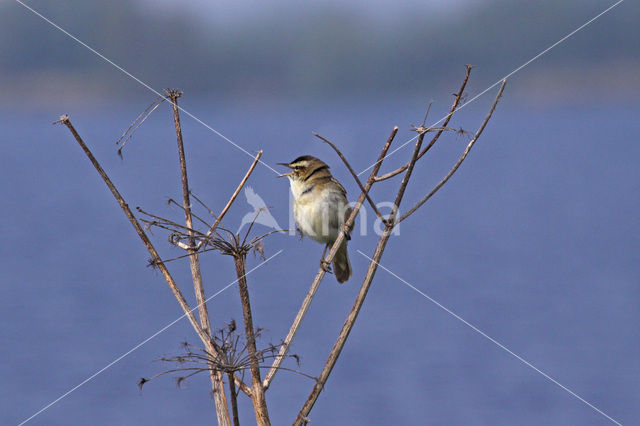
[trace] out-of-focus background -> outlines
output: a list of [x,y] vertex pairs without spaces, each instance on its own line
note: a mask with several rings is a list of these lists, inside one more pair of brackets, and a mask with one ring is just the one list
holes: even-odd
[[[639,6],[627,0],[511,77],[494,116],[474,150],[453,179],[392,238],[381,264],[501,343],[617,421],[630,425],[640,417],[640,263],[638,147],[640,78]],[[410,124],[420,124],[429,101],[434,101],[427,124],[443,118],[464,75],[464,64],[474,64],[466,99],[471,98],[611,5],[611,1],[404,1],[233,2],[100,0],[96,1],[31,1],[25,3],[154,89],[177,87],[186,92],[180,102],[188,111],[250,153],[263,149],[263,160],[272,167],[306,153],[323,158],[354,199],[358,189],[335,155],[310,134],[314,130],[338,144],[359,172],[369,166],[394,124],[400,127],[396,146],[411,138]],[[50,125],[66,112],[130,204],[179,221],[182,212],[166,205],[167,199],[181,197],[170,108],[163,106],[144,124],[118,158],[114,142],[156,95],[15,1],[0,1],[0,182],[1,208],[0,339],[4,343],[0,363],[0,424],[18,424],[182,314],[159,273],[145,267],[148,256],[110,194],[64,127]],[[313,424],[611,424],[610,420],[495,345],[381,269],[352,334],[311,416]],[[168,376],[137,389],[137,380],[165,370],[158,356],[178,354],[180,341],[198,342],[185,320],[165,331],[33,419],[30,424],[209,424],[215,419],[206,376],[194,377],[180,390]],[[276,234],[265,242],[265,256],[281,253],[249,276],[256,324],[266,329],[263,344],[282,339],[317,269],[322,247],[308,239]],[[325,279],[294,345],[302,371],[315,376],[319,372],[356,293],[368,261],[356,250],[371,255],[376,238],[370,212],[365,235],[355,235],[349,245],[355,277],[340,287],[330,275]],[[251,157],[185,114],[183,124],[192,190],[216,211],[221,209],[251,161]],[[305,377],[281,371],[266,395],[273,424],[290,424],[314,384]],[[467,144],[465,138],[448,134],[420,166],[406,196],[405,209],[441,178]],[[260,164],[249,182],[282,227],[289,227],[288,185]],[[235,279],[231,259],[211,254],[202,257],[207,294],[213,294]],[[242,317],[236,289],[232,287],[209,302],[215,328]],[[451,124],[474,132],[494,98],[495,88],[461,110]],[[242,194],[223,224],[234,231],[251,208]],[[172,271],[188,295],[188,264],[173,261]],[[389,170],[407,160],[411,144],[389,158],[382,169]],[[376,200],[390,201],[395,183],[385,183],[372,194]],[[179,255],[156,230],[153,238],[165,257]],[[246,397],[241,402],[241,423],[255,421]],[[250,257],[250,269],[262,261]]]

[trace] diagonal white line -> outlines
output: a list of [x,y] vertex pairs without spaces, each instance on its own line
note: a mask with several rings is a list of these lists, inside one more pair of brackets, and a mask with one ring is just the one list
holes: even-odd
[[[75,41],[129,77],[144,87],[158,96],[163,96],[161,93],[108,58],[49,19],[20,0],[14,0],[18,3]],[[230,139],[179,105],[178,107],[182,112],[220,137],[244,153],[253,158],[255,154],[252,154]],[[274,172],[279,175],[280,173],[261,160],[259,160],[260,163]]]
[[520,356],[515,353],[498,341],[490,336],[449,309],[408,282],[379,263],[375,261],[367,255],[358,249],[357,251],[363,256],[369,260],[374,262],[381,268],[412,289],[449,314],[463,323],[467,326],[493,343],[526,365],[582,402],[615,424],[622,426],[620,422],[617,421],[595,406],[541,370]]
[[[184,318],[188,314],[184,313],[176,319],[165,326],[124,353],[102,368],[48,404],[20,423],[19,426],[23,425],[54,405],[84,385],[105,371],[142,346]],[[256,270],[281,253],[284,250],[281,250],[276,253],[252,269],[245,273],[244,277]],[[238,279],[235,280],[205,300],[202,304],[203,304],[214,298],[230,287],[238,282]],[[191,313],[198,308],[201,304],[200,304],[191,309]]]
[[[533,57],[509,73],[499,79],[494,83],[476,95],[472,98],[455,109],[454,113],[458,111],[473,102],[506,79],[510,77],[542,56],[580,31],[617,6],[625,0],[619,0],[592,18]],[[389,153],[382,159],[370,165],[370,166],[358,173],[358,177],[372,168],[379,162],[390,156],[417,138],[419,136],[416,135]],[[449,114],[447,114],[439,120],[431,125],[430,127],[434,127],[446,119]]]

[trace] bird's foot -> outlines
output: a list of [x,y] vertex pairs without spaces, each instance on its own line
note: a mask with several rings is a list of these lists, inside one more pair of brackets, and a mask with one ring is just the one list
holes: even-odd
[[296,227],[296,233],[299,234],[299,240],[303,240],[304,236],[304,235],[301,230],[300,228]]
[[331,264],[322,258],[320,262],[320,265],[321,269],[328,273],[332,273]]

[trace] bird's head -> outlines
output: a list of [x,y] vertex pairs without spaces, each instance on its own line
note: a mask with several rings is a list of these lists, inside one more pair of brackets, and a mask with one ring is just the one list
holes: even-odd
[[307,155],[297,158],[289,163],[277,163],[280,165],[290,168],[291,172],[280,175],[277,177],[287,177],[292,181],[307,181],[312,176],[318,176],[328,174],[330,175],[329,168],[327,164],[315,157]]

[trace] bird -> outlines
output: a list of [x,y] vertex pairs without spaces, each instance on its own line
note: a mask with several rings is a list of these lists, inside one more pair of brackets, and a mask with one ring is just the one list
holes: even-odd
[[236,233],[239,234],[240,230],[247,224],[255,222],[277,230],[281,229],[275,219],[270,213],[266,204],[260,196],[254,191],[252,187],[247,186],[244,191],[247,203],[253,207],[253,212],[246,213],[242,219],[241,224]]
[[[309,155],[303,155],[288,163],[277,163],[292,170],[277,177],[287,177],[290,183],[290,187],[293,197],[293,208],[295,221],[301,233],[320,243],[325,244],[321,265],[327,270],[328,266],[324,260],[324,256],[328,248],[332,246],[340,234],[342,227],[352,210],[346,196],[346,190],[332,175],[327,164],[319,159]],[[352,270],[347,251],[347,240],[351,238],[347,234],[339,248],[333,260],[333,271],[338,282],[342,284],[352,276]]]

